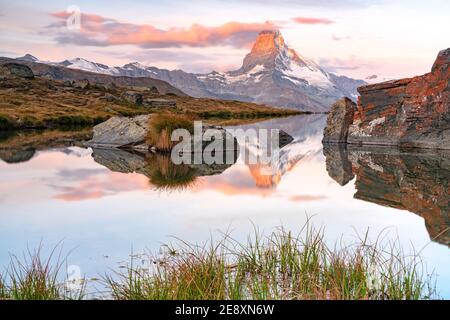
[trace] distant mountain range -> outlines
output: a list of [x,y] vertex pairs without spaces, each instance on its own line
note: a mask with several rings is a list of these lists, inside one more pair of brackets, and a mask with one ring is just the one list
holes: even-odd
[[235,100],[265,104],[277,107],[288,107],[306,111],[327,111],[333,102],[344,96],[356,100],[358,94],[356,90],[359,86],[366,85],[365,81],[357,80],[327,72],[311,60],[301,56],[294,50],[288,47],[279,31],[262,31],[258,36],[251,51],[244,59],[242,67],[237,70],[223,73],[214,71],[207,74],[200,74],[188,73],[181,70],[172,70],[161,69],[151,66],[146,66],[136,62],[127,64],[121,67],[113,67],[79,58],[64,61],[59,63],[42,61],[33,56],[28,54],[18,59],[23,61],[43,63],[108,75],[134,77],[148,77],[164,81],[193,97],[206,97]]

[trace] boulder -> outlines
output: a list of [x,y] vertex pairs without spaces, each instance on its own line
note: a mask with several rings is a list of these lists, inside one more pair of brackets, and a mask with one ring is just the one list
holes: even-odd
[[134,91],[127,91],[122,94],[122,99],[130,103],[137,105],[142,105],[143,103],[143,98],[142,94],[139,93]]
[[118,99],[113,95],[109,93],[106,93],[104,97],[105,100],[109,102],[113,102],[114,101]]
[[75,88],[84,89],[88,89],[90,86],[90,84],[88,80],[84,79],[80,80],[76,80],[72,81],[72,86]]
[[1,65],[0,68],[0,75],[9,76],[13,76],[22,78],[27,79],[34,79],[34,74],[32,70],[27,66],[22,64],[16,63],[10,62],[12,63],[6,63]]
[[169,108],[176,107],[177,104],[175,100],[159,99],[145,99],[144,104],[145,106],[157,108],[165,108],[163,107]]
[[346,97],[339,100],[333,104],[327,118],[327,124],[324,130],[324,135],[323,142],[341,143],[345,143],[347,140],[349,126],[352,124],[356,105],[353,101]]
[[115,148],[136,146],[145,143],[146,138],[149,127],[149,123],[151,115],[141,115],[132,118],[124,117],[113,117],[106,121],[94,127],[93,132],[93,138],[87,144],[87,146],[105,148]]
[[158,89],[154,86],[153,86],[149,89],[149,93],[153,95],[159,95],[160,93]]
[[97,83],[96,86],[101,89],[107,91],[113,91],[117,89],[117,86],[113,83],[115,82],[110,82],[112,83]]

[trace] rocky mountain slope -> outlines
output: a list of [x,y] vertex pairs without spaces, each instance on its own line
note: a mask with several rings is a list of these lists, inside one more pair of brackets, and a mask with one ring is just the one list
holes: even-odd
[[[311,60],[301,56],[294,50],[288,47],[279,31],[262,31],[258,36],[251,51],[244,59],[242,67],[237,70],[223,73],[214,71],[207,74],[195,74],[177,70],[171,71],[137,63],[130,63],[120,67],[112,67],[78,58],[57,63],[45,62],[44,63],[63,66],[69,68],[116,76],[139,77],[148,77],[164,81],[194,97],[209,97],[259,103],[279,107],[289,107],[305,111],[327,111],[332,103],[345,95],[356,100],[358,95],[356,88],[367,83],[361,80],[356,80],[343,76],[339,76],[327,72]],[[21,60],[36,62],[36,58],[30,55],[25,55]]]
[[0,57],[0,131],[5,130],[32,128],[47,128],[72,125],[84,125],[89,126],[106,120],[112,116],[132,116],[164,111],[185,115],[194,119],[201,119],[215,122],[242,121],[246,122],[269,117],[277,117],[298,114],[297,111],[277,108],[245,102],[203,98],[194,98],[187,95],[165,82],[150,78],[117,77],[28,61],[22,61]]
[[[114,77],[105,72],[98,72],[101,68],[86,70],[89,68],[69,68],[70,64],[66,61],[61,63],[56,64],[39,60],[31,55],[27,55],[17,59],[20,63],[29,67],[36,76],[43,77],[54,80],[87,80],[91,83],[102,84],[109,84],[113,83],[118,86],[139,87],[145,87],[149,88],[154,87],[162,94],[174,94],[180,96],[186,96],[186,94],[177,88],[162,80],[146,77],[130,77],[118,75]],[[2,64],[14,61],[14,59],[0,57],[0,64]],[[84,66],[91,65],[92,64],[85,61]],[[80,61],[82,60],[74,59]]]

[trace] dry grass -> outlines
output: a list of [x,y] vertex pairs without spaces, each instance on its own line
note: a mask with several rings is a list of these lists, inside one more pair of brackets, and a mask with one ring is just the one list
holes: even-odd
[[[121,93],[131,89],[124,87],[114,87],[106,89],[100,86],[92,85],[87,89],[83,89],[64,86],[63,82],[38,77],[33,80],[27,80],[18,78],[8,79],[0,79],[0,130],[30,128],[46,128],[64,125],[80,125],[91,126],[105,120],[114,115],[129,116],[172,110],[165,108],[152,108],[134,105],[120,99]],[[279,109],[255,104],[235,101],[227,101],[211,99],[198,99],[190,97],[184,97],[173,95],[160,95],[159,98],[177,101],[177,107],[174,113],[204,119],[245,119],[285,116],[299,113],[295,111]],[[154,98],[153,94],[148,91],[140,91],[144,98]],[[107,102],[105,97],[107,93],[117,98]]]
[[180,240],[174,245],[164,246],[160,255],[148,254],[130,262],[125,271],[106,276],[105,280],[115,299],[122,300],[189,300],[193,299],[208,300],[222,299],[241,300],[249,299],[304,300],[314,299],[339,300],[401,300],[430,299],[434,297],[434,290],[430,278],[423,274],[423,265],[420,257],[405,255],[396,243],[381,247],[379,243],[369,244],[365,238],[349,246],[335,247],[331,249],[325,244],[323,232],[307,226],[302,235],[295,236],[281,228],[266,238],[256,233],[244,245],[226,235],[218,242],[211,241],[203,245],[192,245]]
[[83,127],[81,128],[71,128],[71,130],[62,130],[58,129],[40,130],[14,131],[5,131],[0,134],[0,150],[5,149],[34,148],[38,150],[40,149],[57,147],[69,145],[77,141],[89,140],[92,136],[92,130],[88,128]]
[[50,80],[43,78],[37,78],[33,80],[9,79],[0,81],[0,130],[28,128],[46,128],[60,126],[87,125],[91,126],[107,119],[113,115],[119,115],[130,116],[147,113],[145,109],[132,106],[117,101],[109,102],[104,99],[105,90],[95,87],[84,89],[65,87],[62,82]]
[[301,112],[295,110],[275,108],[269,106],[231,100],[223,100],[204,98],[178,97],[177,102],[178,107],[183,113],[190,114],[200,119],[219,120],[224,121],[238,119],[245,121],[252,121],[252,119],[257,119],[281,117],[300,114]]
[[171,151],[174,146],[178,143],[171,140],[171,136],[173,131],[177,129],[185,129],[192,133],[194,129],[194,120],[184,115],[179,115],[167,113],[161,113],[151,117],[147,139],[147,142],[161,152],[167,152]]

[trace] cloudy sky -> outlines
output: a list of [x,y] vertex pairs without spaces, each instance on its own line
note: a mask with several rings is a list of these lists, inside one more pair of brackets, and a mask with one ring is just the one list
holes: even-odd
[[[276,1],[262,0],[196,0],[184,1],[180,0],[150,1],[137,0],[119,1],[81,1],[77,0],[65,1],[10,1],[0,0],[0,55],[14,57],[30,53],[43,60],[59,61],[69,58],[80,57],[110,65],[122,65],[131,61],[172,69],[179,68],[193,72],[225,71],[239,68],[257,33],[264,29],[280,29],[288,45],[304,56],[311,58],[328,70],[340,74],[361,78],[374,74],[396,78],[416,75],[428,72],[438,52],[450,46],[450,0],[280,0]],[[77,17],[78,8],[81,14]]]

